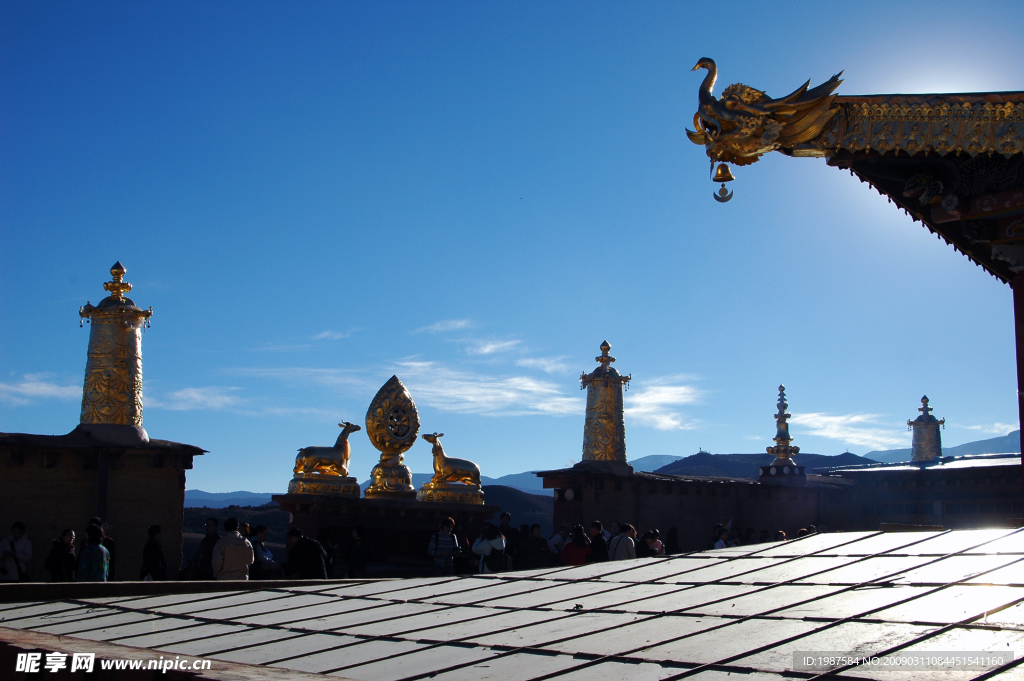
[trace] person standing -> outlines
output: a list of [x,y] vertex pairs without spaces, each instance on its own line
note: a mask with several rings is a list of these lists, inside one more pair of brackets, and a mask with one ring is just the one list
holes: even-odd
[[499,529],[506,542],[504,554],[505,558],[504,570],[511,570],[515,569],[518,561],[519,539],[519,533],[511,525],[511,515],[508,511],[501,513]]
[[547,547],[549,552],[548,557],[550,565],[559,565],[562,549],[569,535],[569,531],[571,527],[568,522],[563,522],[547,541]]
[[213,551],[220,539],[220,535],[218,531],[219,522],[215,517],[211,517],[206,520],[205,530],[206,534],[200,544],[196,554],[192,559],[190,580],[210,580],[214,579],[212,563]]
[[253,530],[253,535],[250,542],[253,548],[255,559],[250,574],[250,579],[270,579],[278,576],[281,570],[280,566],[274,559],[273,553],[266,546],[268,528],[263,525],[257,525]]
[[214,547],[212,565],[214,577],[219,581],[224,580],[248,580],[249,567],[254,561],[254,555],[252,545],[238,531],[238,521],[234,518],[228,518],[224,524],[225,533]]
[[604,562],[609,560],[608,545],[600,521],[592,521],[590,528],[590,552],[587,558],[587,562],[595,563],[598,562]]
[[108,582],[108,576],[110,557],[108,550],[102,545],[103,533],[100,526],[90,524],[86,528],[87,539],[80,552],[78,563],[78,582]]
[[143,561],[140,573],[140,579],[144,581],[167,581],[167,569],[162,550],[162,528],[158,525],[152,525],[148,530],[149,539],[143,550]]
[[609,545],[609,552],[610,560],[619,560],[634,559],[637,557],[635,549],[634,539],[636,535],[635,529],[629,523],[624,523],[620,525],[620,530],[619,534],[613,537]]
[[530,528],[530,535],[522,541],[520,545],[520,569],[528,570],[541,568],[547,566],[547,562],[548,550],[547,543],[542,536],[540,524],[533,524]]
[[674,526],[669,528],[665,545],[665,551],[666,555],[674,555],[680,553],[680,547],[678,537],[678,528]]
[[299,528],[293,528],[287,532],[288,561],[283,570],[287,576],[297,575],[297,579],[327,579],[326,567],[327,555],[322,545],[317,541],[305,536]]
[[351,539],[344,552],[344,558],[348,578],[365,578],[367,574],[369,558],[369,551],[364,536],[364,531],[362,527],[355,527],[351,532]]
[[64,529],[58,539],[53,540],[51,550],[43,566],[49,574],[51,582],[76,582],[77,562],[74,546],[75,534],[72,529]]
[[87,523],[95,526],[100,529],[102,537],[102,546],[107,549],[109,556],[109,565],[107,581],[114,581],[116,577],[116,541],[110,536],[114,528],[109,523],[105,522],[99,517],[93,517]]
[[582,525],[577,525],[572,528],[570,536],[570,540],[565,542],[562,551],[561,560],[563,565],[570,565],[577,566],[587,564],[591,550],[591,543],[585,533]]
[[484,525],[480,536],[474,543],[472,549],[473,553],[479,555],[479,572],[484,574],[500,572],[504,566],[504,551],[506,543],[498,527],[487,521]]
[[454,526],[454,520],[449,517],[442,520],[437,533],[432,536],[428,544],[427,552],[433,559],[433,570],[435,576],[455,575],[454,560],[460,549],[458,539],[453,532]]
[[11,532],[0,544],[0,581],[16,582],[21,581],[29,581],[28,570],[28,565],[32,557],[32,545],[26,534],[25,523],[18,521],[12,524]]

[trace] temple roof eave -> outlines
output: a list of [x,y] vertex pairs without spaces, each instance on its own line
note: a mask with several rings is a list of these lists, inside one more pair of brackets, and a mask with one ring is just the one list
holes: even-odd
[[127,445],[121,445],[95,439],[76,429],[67,434],[61,435],[46,435],[22,433],[0,433],[0,446],[7,447],[27,447],[49,449],[96,449],[157,450],[181,452],[193,455],[201,455],[209,452],[197,446],[167,440],[151,439],[146,443]]
[[[870,166],[872,161],[883,160],[905,165],[909,162],[929,159],[923,155],[898,154],[894,152],[882,153],[870,150],[853,153],[844,151],[830,156],[827,162],[829,166],[849,171],[854,176],[874,189],[879,195],[884,196],[899,209],[903,211],[915,222],[921,223],[925,228],[1001,282],[1008,283],[1014,279],[1016,275],[1009,262],[992,257],[991,245],[987,240],[972,241],[964,231],[964,222],[992,221],[986,216],[981,214],[962,220],[935,221],[931,205],[922,205],[915,198],[905,197],[898,181],[880,177]],[[931,161],[943,157],[931,156]]]
[[[686,130],[690,141],[703,147],[710,161],[747,167],[774,150],[793,157],[825,157],[831,166],[843,168],[870,185],[911,216],[1005,284],[1024,273],[1024,91],[845,95],[833,94],[842,81],[839,74],[811,90],[805,85],[787,96],[774,100],[765,93],[739,83],[726,87],[718,98],[712,93],[718,70],[713,60],[704,57],[695,67],[709,70],[699,90],[695,130]],[[723,183],[719,194],[725,197],[725,182],[735,179],[720,167]]]

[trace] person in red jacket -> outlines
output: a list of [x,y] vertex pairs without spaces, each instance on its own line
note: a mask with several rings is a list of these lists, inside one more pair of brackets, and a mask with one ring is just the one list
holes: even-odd
[[570,540],[565,543],[563,548],[561,557],[563,565],[583,565],[587,562],[587,558],[591,552],[591,547],[590,542],[585,533],[582,525],[577,525],[572,528],[570,535]]

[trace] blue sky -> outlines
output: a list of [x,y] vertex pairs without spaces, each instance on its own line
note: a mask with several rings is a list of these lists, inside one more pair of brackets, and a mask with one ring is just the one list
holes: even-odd
[[[153,437],[192,443],[210,450],[187,476],[190,489],[283,491],[299,446],[333,443],[340,419],[361,422],[374,392],[395,372],[407,383],[421,411],[422,432],[442,431],[449,454],[475,460],[491,476],[565,464],[580,457],[584,401],[577,381],[608,338],[620,370],[633,375],[626,416],[628,455],[755,452],[771,445],[777,385],[788,385],[796,445],[822,455],[910,446],[905,424],[927,392],[952,446],[1017,428],[1011,291],[896,210],[869,188],[819,160],[772,156],[737,172],[732,203],[716,204],[703,151],[685,138],[702,75],[689,70],[704,55],[718,60],[721,87],[739,81],[778,95],[846,69],[840,94],[1024,90],[1024,19],[1015,3],[805,3],[174,3],[40,3],[3,3],[0,15],[0,432],[66,433],[77,424],[89,327],[78,329],[78,306],[99,299],[113,261],[124,262],[136,302],[155,311],[144,340],[145,426]],[[353,473],[364,480],[378,455],[362,432],[353,438]],[[430,470],[430,445],[421,441],[405,457],[415,472]]]

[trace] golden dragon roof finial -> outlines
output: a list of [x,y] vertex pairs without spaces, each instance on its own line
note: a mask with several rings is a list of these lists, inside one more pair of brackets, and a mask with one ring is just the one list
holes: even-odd
[[[841,72],[816,88],[809,88],[810,80],[788,95],[778,99],[769,98],[764,92],[739,83],[726,87],[720,99],[714,96],[713,89],[717,76],[717,65],[711,58],[701,58],[692,70],[706,69],[707,73],[699,90],[699,106],[693,120],[697,131],[686,130],[687,137],[696,144],[703,145],[712,162],[734,163],[739,166],[753,164],[763,154],[777,149],[790,154],[794,148],[818,136],[836,112],[832,105],[835,98],[834,91],[841,82]],[[718,176],[730,175],[720,167]]]

